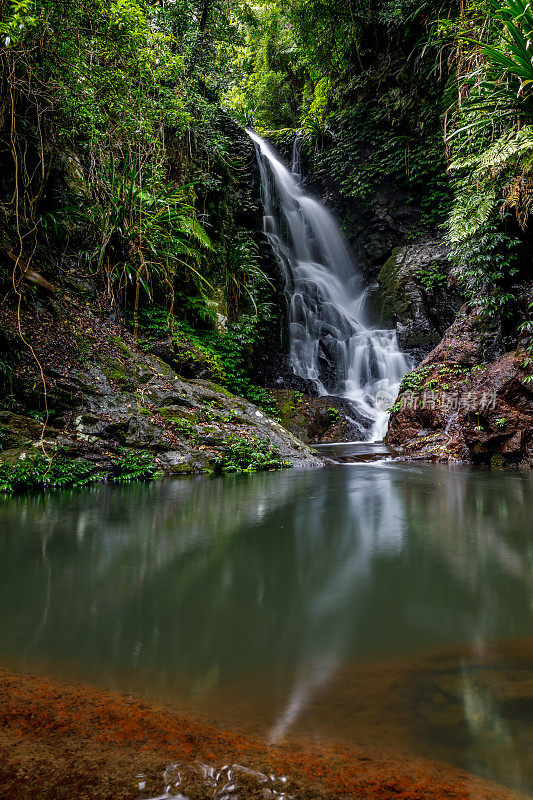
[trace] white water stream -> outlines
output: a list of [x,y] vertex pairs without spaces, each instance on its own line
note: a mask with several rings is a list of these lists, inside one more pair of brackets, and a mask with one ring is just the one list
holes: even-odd
[[287,168],[265,140],[249,129],[248,133],[255,144],[260,171],[264,212],[264,231],[283,271],[288,309],[290,344],[290,364],[295,374],[313,382],[319,395],[336,395],[350,400],[363,418],[367,418],[368,440],[380,441],[386,433],[389,408],[395,400],[401,380],[410,367],[410,360],[398,347],[395,330],[373,328],[366,312],[366,294],[361,275],[335,220],[322,204],[305,193],[301,186],[298,173],[298,146],[294,147],[292,171]]

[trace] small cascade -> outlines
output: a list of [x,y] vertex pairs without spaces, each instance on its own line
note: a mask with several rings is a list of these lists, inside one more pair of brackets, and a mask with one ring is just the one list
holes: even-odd
[[300,183],[300,140],[296,139],[293,148],[291,170],[287,169],[268,143],[250,129],[248,133],[255,144],[260,172],[264,213],[264,231],[283,272],[288,310],[291,366],[295,374],[313,383],[319,395],[341,396],[351,401],[368,428],[368,440],[380,441],[386,433],[389,408],[395,400],[401,379],[411,366],[409,357],[400,351],[394,330],[376,328],[371,324],[366,307],[367,294],[359,271],[337,224],[332,216],[322,204],[304,192]]

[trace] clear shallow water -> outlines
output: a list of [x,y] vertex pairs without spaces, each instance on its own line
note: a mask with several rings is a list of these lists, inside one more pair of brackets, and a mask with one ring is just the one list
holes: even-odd
[[11,499],[0,502],[0,659],[9,666],[89,679],[104,686],[140,693],[202,714],[219,725],[258,732],[277,742],[296,735],[382,748],[444,760],[533,793],[533,477],[524,474],[378,462],[337,466],[310,472],[289,471],[219,479],[202,478],[126,487],[105,487],[53,496]]

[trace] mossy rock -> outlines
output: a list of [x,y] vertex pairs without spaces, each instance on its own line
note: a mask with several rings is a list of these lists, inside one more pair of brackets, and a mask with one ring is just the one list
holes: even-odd
[[134,358],[134,354],[132,350],[123,339],[118,336],[114,335],[108,335],[108,343],[122,352],[125,357],[130,359]]
[[[199,385],[211,390],[213,392],[223,396],[233,399],[236,397],[231,392],[224,387],[210,380],[202,379],[197,381]],[[241,403],[240,405],[243,410],[245,405]]]
[[135,384],[133,380],[125,375],[122,371],[118,370],[103,370],[110,383],[114,383],[119,385],[121,389],[132,393],[135,389]]
[[223,368],[215,356],[184,337],[180,336],[175,336],[164,341],[154,343],[150,347],[151,352],[171,367],[183,378],[196,378],[222,380],[224,373]]
[[9,411],[0,411],[0,445],[4,452],[14,448],[20,448],[40,438],[43,426],[42,422],[33,418],[15,414]]
[[403,269],[406,259],[406,249],[400,247],[394,249],[379,273],[378,281],[382,288],[382,293],[380,307],[380,315],[384,320],[407,319],[414,314],[415,309],[414,305],[409,299],[409,295],[405,292],[406,284],[411,278],[410,273]]

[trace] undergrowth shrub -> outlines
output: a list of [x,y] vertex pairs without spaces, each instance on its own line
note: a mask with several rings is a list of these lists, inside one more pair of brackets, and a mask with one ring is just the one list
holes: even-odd
[[24,456],[14,463],[0,463],[0,493],[7,494],[69,488],[79,488],[107,480],[118,483],[141,480],[154,480],[158,471],[149,452],[143,451],[134,451],[123,448],[118,455],[112,458],[110,470],[100,469],[87,460],[76,460],[69,458],[59,451],[51,460],[40,453]]
[[154,344],[162,339],[170,337],[178,343],[181,339],[191,344],[198,352],[202,360],[216,377],[217,381],[231,392],[248,400],[261,407],[271,415],[275,415],[276,409],[269,390],[256,384],[251,377],[254,354],[260,347],[273,316],[270,305],[264,304],[258,307],[256,314],[243,314],[224,331],[220,332],[211,327],[200,326],[185,320],[178,321],[161,306],[154,305],[139,309],[138,319],[139,330],[143,339],[144,347],[149,350]]
[[513,305],[516,298],[512,288],[513,279],[517,274],[517,251],[520,243],[518,239],[505,233],[496,221],[487,221],[474,236],[452,244],[450,256],[457,270],[458,277],[465,297],[476,310],[486,316],[506,317],[512,315]]
[[230,441],[223,456],[216,460],[214,466],[215,473],[235,473],[274,470],[292,467],[291,462],[283,459],[278,449],[267,440],[260,437],[254,437],[249,439],[234,437]]

